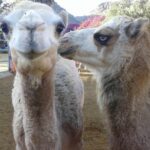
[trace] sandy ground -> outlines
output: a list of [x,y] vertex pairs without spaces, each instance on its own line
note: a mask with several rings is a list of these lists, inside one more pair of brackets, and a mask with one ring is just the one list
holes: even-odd
[[[83,136],[84,144],[84,150],[107,150],[107,145],[106,139],[107,139],[105,130],[102,122],[102,118],[98,109],[98,107],[96,103],[95,82],[91,77],[90,77],[82,77],[85,87],[85,96],[84,115],[84,132]],[[0,150],[15,150],[15,146],[12,134],[12,126],[11,128],[12,120],[12,115],[13,111],[11,103],[11,92],[13,80],[13,76],[1,79],[0,80]]]

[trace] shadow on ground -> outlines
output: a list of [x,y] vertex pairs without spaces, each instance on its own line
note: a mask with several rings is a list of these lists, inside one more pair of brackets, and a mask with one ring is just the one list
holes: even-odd
[[[99,112],[98,107],[96,103],[95,82],[92,78],[88,76],[89,77],[82,77],[83,81],[84,81],[85,91],[85,96],[84,115],[84,132],[83,136],[84,142],[84,150],[107,150],[106,134],[103,123],[102,122],[102,117]],[[15,150],[15,145],[13,140],[12,131],[12,125],[11,127],[12,121],[12,113],[13,111],[11,101],[11,92],[13,80],[13,76],[1,79],[0,80],[0,150]]]

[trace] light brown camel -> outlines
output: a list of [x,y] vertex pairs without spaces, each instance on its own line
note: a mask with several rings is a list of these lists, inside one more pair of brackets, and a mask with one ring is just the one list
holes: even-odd
[[110,142],[110,150],[150,150],[150,81],[150,21],[147,19],[141,19],[141,18],[134,20],[130,18],[119,17],[114,19],[98,28],[90,29],[79,30],[66,34],[61,40],[61,44],[59,50],[60,53],[65,57],[79,61],[86,65],[96,73],[98,88],[99,86],[99,98],[98,102],[107,118],[108,127]]
[[27,1],[23,1],[15,7],[13,11],[6,16],[4,18],[1,26],[6,38],[8,39],[13,61],[16,67],[16,73],[12,95],[12,101],[14,109],[13,127],[13,131],[16,144],[16,150],[82,150],[82,140],[83,122],[82,118],[83,96],[83,85],[76,68],[74,62],[64,59],[60,56],[57,55],[58,39],[62,31],[66,25],[67,18],[65,13],[61,13],[60,16],[53,11],[50,7],[44,4]]

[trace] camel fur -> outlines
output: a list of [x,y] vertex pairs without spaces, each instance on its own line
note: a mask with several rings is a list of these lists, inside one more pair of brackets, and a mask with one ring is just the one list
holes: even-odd
[[150,23],[149,19],[143,18],[134,19],[125,17],[117,17],[99,27],[91,29],[85,29],[71,32],[66,34],[61,40],[61,44],[59,48],[59,52],[65,57],[79,61],[86,65],[94,72],[97,78],[98,92],[98,102],[107,121],[107,128],[109,133],[110,145],[110,150],[150,150],[150,127],[149,129],[150,121],[150,70]]
[[12,101],[14,109],[13,126],[13,132],[16,145],[16,150],[82,150],[82,145],[83,118],[82,116],[83,100],[84,96],[83,85],[74,62],[63,58],[57,54],[57,48],[59,44],[58,40],[62,32],[66,25],[66,13],[63,12],[59,15],[54,12],[51,7],[44,4],[28,1],[24,1],[16,5],[16,6],[12,12],[5,16],[1,25],[3,31],[8,40],[13,62],[16,67],[16,75],[14,81],[14,87],[12,93]]

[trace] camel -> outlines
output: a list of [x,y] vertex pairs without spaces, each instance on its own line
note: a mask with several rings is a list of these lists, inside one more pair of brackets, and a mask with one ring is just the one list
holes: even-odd
[[16,145],[16,150],[82,150],[82,142],[83,120],[82,109],[84,96],[83,85],[74,62],[63,58],[57,54],[57,49],[59,44],[58,40],[67,23],[67,14],[63,12],[59,14],[55,13],[52,8],[47,5],[29,1],[23,1],[16,5],[13,11],[3,18],[1,25],[2,31],[4,32],[5,36],[9,42],[9,46],[11,51],[13,63],[15,64],[16,70],[16,75],[14,81],[14,87],[12,91],[12,102],[14,110],[13,123],[13,132]]
[[93,70],[97,78],[97,82],[99,94],[98,102],[106,118],[107,122],[108,135],[110,140],[110,150],[150,150],[150,127],[149,129],[150,121],[150,70],[150,23],[149,19],[143,18],[134,19],[130,18],[120,17],[116,17],[99,27],[95,28],[88,29],[78,30],[68,33],[61,38],[60,42],[60,46],[58,50],[62,55],[67,58],[76,60],[83,63],[92,70]]

